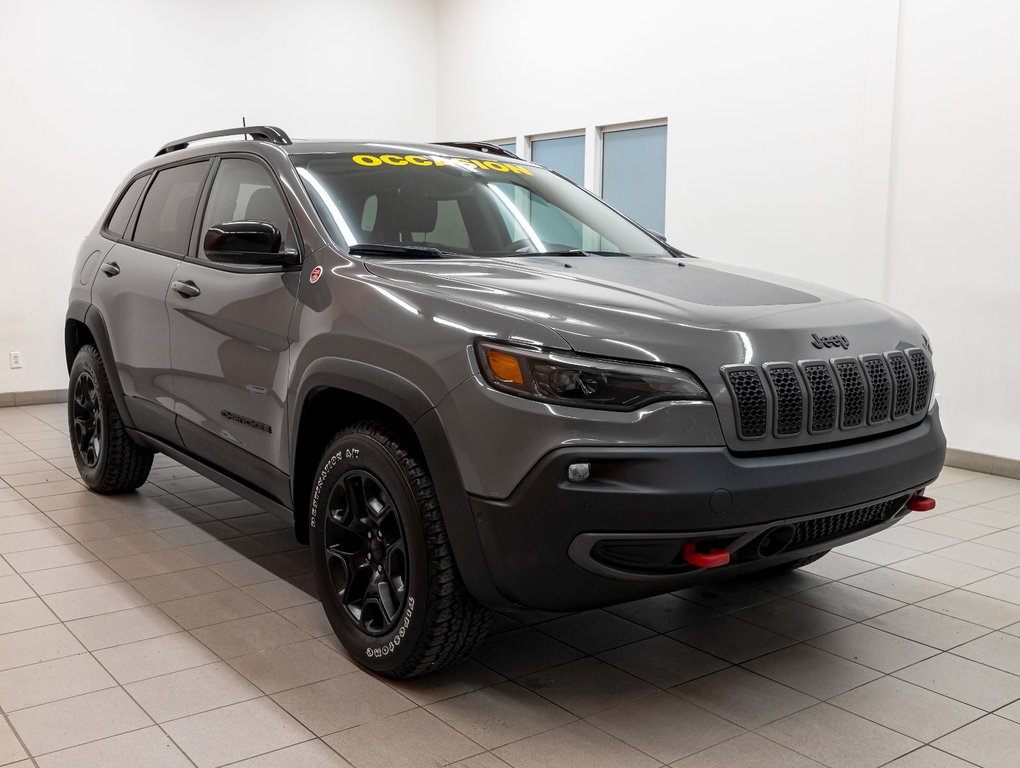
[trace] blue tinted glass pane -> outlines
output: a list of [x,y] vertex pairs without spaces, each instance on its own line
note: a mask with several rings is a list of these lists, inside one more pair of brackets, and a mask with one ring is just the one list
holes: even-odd
[[639,223],[657,232],[663,233],[665,228],[666,142],[666,125],[645,128],[607,132],[603,136],[603,166],[602,195],[604,200]]
[[503,149],[512,153],[516,154],[516,145],[515,141],[510,143],[500,144],[496,145]]
[[532,142],[532,160],[537,163],[557,172],[579,185],[583,185],[584,179],[584,136],[574,136],[561,138],[536,140]]

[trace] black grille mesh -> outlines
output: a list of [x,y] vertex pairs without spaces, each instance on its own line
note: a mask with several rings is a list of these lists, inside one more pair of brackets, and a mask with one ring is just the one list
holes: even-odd
[[864,371],[867,377],[870,390],[870,400],[869,423],[877,423],[889,418],[892,389],[892,382],[884,359],[878,356],[863,358]]
[[766,370],[777,405],[776,409],[775,432],[777,436],[789,436],[801,433],[804,408],[804,396],[800,381],[791,365],[781,367],[770,367]]
[[836,426],[837,406],[836,388],[830,368],[825,362],[804,364],[803,371],[810,391],[811,407],[809,429],[815,433],[829,431]]
[[913,413],[923,412],[927,407],[930,396],[931,376],[927,358],[921,350],[915,349],[908,352],[909,359],[912,367],[916,383],[913,407]]
[[895,389],[895,397],[892,410],[893,419],[902,418],[910,414],[913,400],[913,379],[904,352],[897,351],[888,353],[887,357],[892,373]]
[[742,437],[747,438],[761,437],[765,435],[767,403],[764,388],[759,375],[756,370],[745,370],[727,371],[729,383],[734,395],[736,404],[738,429]]
[[923,414],[929,402],[935,379],[928,354],[919,347],[905,350],[826,360],[805,360],[797,363],[783,362],[767,362],[760,369],[748,366],[725,366],[722,372],[732,396],[739,438],[747,440],[763,438],[771,431],[777,438],[801,435],[806,428],[812,434],[825,433],[834,429],[847,430],[865,425],[905,419],[912,414]]
[[794,537],[789,549],[795,549],[815,543],[841,537],[876,525],[886,520],[903,506],[906,496],[878,503],[830,516],[812,519],[797,523]]
[[844,429],[852,428],[862,425],[864,418],[866,392],[862,376],[856,361],[845,360],[836,363],[836,370],[842,385],[843,404],[840,427]]

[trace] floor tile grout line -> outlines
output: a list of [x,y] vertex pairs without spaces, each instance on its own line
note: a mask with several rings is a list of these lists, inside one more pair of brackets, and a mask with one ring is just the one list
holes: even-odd
[[14,726],[6,712],[0,709],[0,716],[7,728],[15,737],[22,750],[28,759],[32,759],[34,765],[34,757],[29,749],[22,736]]
[[[1002,628],[990,628],[983,625],[977,624],[974,622],[970,622],[966,619],[962,619],[956,616],[942,612],[934,611],[924,606],[918,606],[936,615],[949,616],[954,619],[961,621],[980,627],[986,631],[976,637],[963,642],[956,645],[947,650],[945,650],[938,648],[932,648],[936,654],[948,653],[970,642],[973,642],[989,635],[990,634],[1001,631]],[[787,598],[807,607],[826,612],[833,613],[825,608],[819,608],[818,606],[814,606],[799,600],[797,596],[807,590],[796,590],[793,592],[772,592],[772,596],[765,602],[770,602],[782,598]],[[921,598],[911,601],[902,601],[904,606],[909,605],[913,606],[931,598],[932,597],[944,594],[949,594],[958,591],[965,591],[971,594],[979,595],[981,593],[975,593],[965,589],[965,587],[971,584],[959,586],[948,585],[947,589],[934,595],[935,596]],[[524,624],[525,627],[532,627],[536,629],[545,636],[551,637],[558,642],[564,643],[565,645],[570,646],[570,643],[559,639],[542,629],[542,622],[538,622],[533,624]],[[865,624],[865,626],[871,626],[864,623],[866,622],[897,609],[890,609],[890,611],[885,611],[876,615],[860,621],[857,621],[848,617],[841,617],[851,622],[846,626],[849,627],[861,624]],[[868,569],[864,572],[876,570],[880,568],[887,568],[891,571],[896,571],[905,575],[913,576],[914,575],[903,571],[898,571],[897,569],[890,567],[896,563],[894,562],[902,562],[902,560],[898,560],[884,565],[880,564],[873,564],[875,567]],[[745,606],[740,606],[738,607],[730,608],[725,611],[718,611],[713,608],[709,608],[717,613],[717,617],[727,616],[740,610]],[[929,554],[953,545],[948,544],[935,550],[923,551],[914,550],[919,553],[916,555],[912,555],[908,558],[904,558],[904,560],[919,556],[922,554]],[[582,649],[577,649],[578,654],[579,652],[581,658],[594,658],[598,659],[598,654],[588,653]],[[980,665],[988,667],[991,669],[1008,674],[1009,671],[1001,670],[997,667],[981,662],[969,660]],[[803,645],[815,638],[808,638],[805,640],[799,640],[796,638],[790,638],[791,643]],[[823,576],[825,584],[834,583],[842,583],[843,579],[833,579]],[[659,631],[651,628],[652,637],[655,637],[664,635],[668,636],[668,632]],[[277,611],[256,598],[254,599],[266,606],[269,612],[278,613]],[[169,546],[178,550],[183,550],[182,546],[171,543],[173,542],[168,542]],[[884,673],[879,670],[875,670],[882,676],[893,676],[893,673]],[[722,659],[728,665],[727,669],[733,666],[741,666],[739,665],[734,665],[726,659]],[[196,568],[207,567],[211,567],[214,563],[198,565]],[[158,531],[163,530],[168,530],[168,528],[164,529],[151,529],[155,532],[157,536],[159,535]],[[693,646],[689,646],[700,652],[707,652],[703,649],[697,648]],[[901,635],[898,635],[894,632],[887,632],[896,637],[905,637]],[[912,638],[906,637],[905,639],[912,642],[919,642]],[[147,603],[159,608],[159,604],[150,602]],[[285,577],[278,576],[276,577],[282,581],[286,581]],[[1006,569],[1002,571],[997,571],[997,573],[1005,573],[1011,569]],[[242,555],[240,559],[250,559],[250,556],[244,556]],[[820,635],[815,636],[817,637],[824,637],[825,635],[831,633],[823,633]],[[689,645],[684,643],[676,638],[671,638],[685,645]],[[885,632],[886,630],[876,628],[872,628],[877,631],[881,631]],[[883,597],[888,597],[887,595],[883,595],[880,593],[873,593]],[[633,643],[622,643],[620,647],[628,645]],[[423,705],[414,705],[420,708],[427,708]],[[890,727],[878,722],[882,727],[888,728]],[[312,638],[314,639],[323,642],[323,638]],[[904,667],[900,668],[901,670],[914,665],[907,665]],[[626,621],[630,620],[623,617],[617,617]],[[188,523],[183,523],[180,525],[185,526],[190,524]],[[983,596],[992,599],[997,599],[990,596]],[[635,622],[630,622],[636,624],[636,626],[643,626]],[[743,664],[748,662],[746,660],[740,663]],[[323,643],[328,647],[329,647],[329,643]],[[673,693],[668,689],[664,689],[668,692]],[[767,626],[761,628],[768,630]],[[653,692],[647,695],[654,695],[654,690]],[[243,590],[243,588],[233,585],[236,587]],[[80,543],[84,546],[84,542],[77,542]],[[105,564],[108,561],[101,561]],[[130,583],[131,580],[125,580]],[[857,585],[848,585],[852,587]],[[872,590],[863,590],[867,592]],[[622,670],[628,674],[631,673]],[[971,506],[979,506],[977,505],[968,505]],[[1002,530],[1010,530],[1008,529],[999,529]],[[814,585],[818,587],[822,585]],[[760,605],[764,603],[756,603]],[[837,616],[840,614],[832,614]],[[921,643],[922,645],[926,645],[925,643]],[[242,534],[243,535],[251,535],[249,534]],[[925,578],[923,577],[915,577],[918,578]],[[835,706],[838,708],[838,705],[832,705]],[[967,509],[965,507],[960,509]],[[189,523],[192,525],[195,523]],[[62,528],[64,526],[58,526]],[[184,570],[190,570],[189,568]],[[972,584],[977,582],[971,582]],[[814,586],[809,588],[815,588]],[[1005,602],[1011,602],[1010,600]],[[124,610],[130,610],[129,608]],[[759,624],[754,626],[760,626]],[[832,631],[838,631],[837,629]],[[964,656],[959,658],[965,658]],[[943,693],[938,695],[944,695]],[[867,719],[866,717],[861,719]],[[889,730],[895,730],[894,728]],[[600,659],[599,659],[601,661],[605,661]],[[585,718],[582,718],[583,721]],[[20,576],[20,572],[18,572]]]

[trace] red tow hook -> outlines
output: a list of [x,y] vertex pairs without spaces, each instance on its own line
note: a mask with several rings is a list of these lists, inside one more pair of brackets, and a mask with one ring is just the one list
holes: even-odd
[[911,511],[922,512],[930,511],[936,507],[936,499],[922,495],[919,493],[912,494],[907,503],[907,509]]
[[730,559],[730,553],[724,549],[710,549],[708,553],[697,552],[695,542],[689,541],[683,546],[682,554],[686,562],[697,567],[708,568],[723,566],[729,563]]

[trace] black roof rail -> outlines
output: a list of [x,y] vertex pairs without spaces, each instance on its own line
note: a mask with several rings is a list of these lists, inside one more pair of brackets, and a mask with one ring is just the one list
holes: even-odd
[[441,146],[447,146],[470,150],[507,157],[513,159],[522,160],[519,156],[495,144],[487,142],[435,142]]
[[202,133],[175,140],[161,147],[155,156],[157,157],[167,153],[184,149],[192,142],[203,139],[240,135],[250,135],[254,139],[263,140],[279,145],[289,145],[293,143],[290,138],[282,129],[272,126],[244,126],[240,127]]

